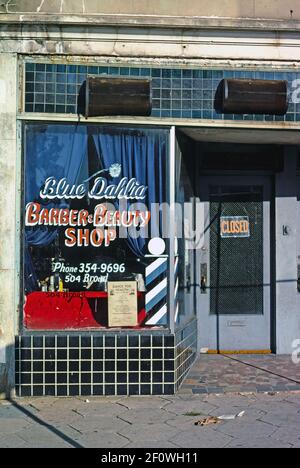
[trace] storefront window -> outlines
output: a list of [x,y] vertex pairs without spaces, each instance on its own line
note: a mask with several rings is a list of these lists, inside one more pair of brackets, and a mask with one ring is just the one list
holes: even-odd
[[[154,207],[167,201],[166,176],[166,159],[169,131],[158,129],[132,129],[110,126],[59,124],[32,124],[25,124],[25,180],[24,207],[25,217],[24,250],[24,326],[29,329],[44,330],[99,328],[138,328],[167,325],[167,249],[163,238],[159,212]],[[160,263],[166,265],[153,276],[155,256],[164,258]],[[154,245],[163,245],[159,252],[149,249],[149,242],[154,239]],[[163,284],[158,295],[154,294],[157,284]]]

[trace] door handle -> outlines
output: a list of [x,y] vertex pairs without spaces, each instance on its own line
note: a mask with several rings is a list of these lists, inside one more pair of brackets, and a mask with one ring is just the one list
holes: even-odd
[[207,292],[207,264],[205,263],[206,264],[201,264],[201,281],[200,286],[201,290],[201,294],[206,294]]
[[202,294],[205,294],[207,289],[207,281],[205,276],[202,276],[201,279],[201,290]]
[[191,279],[189,276],[187,279],[186,288],[188,293],[190,293],[192,285],[191,283]]

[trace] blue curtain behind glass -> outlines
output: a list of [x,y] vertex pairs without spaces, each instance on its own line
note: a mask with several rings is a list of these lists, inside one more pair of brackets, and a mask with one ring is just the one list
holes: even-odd
[[[32,124],[26,127],[25,153],[26,157],[25,186],[25,203],[36,202],[48,208],[61,208],[70,206],[66,200],[51,201],[43,200],[39,196],[41,188],[48,177],[66,178],[69,184],[81,183],[89,177],[88,170],[88,134],[92,138],[101,168],[109,168],[112,164],[119,163],[122,167],[122,173],[118,179],[112,179],[112,183],[117,183],[122,177],[136,178],[139,183],[148,187],[146,198],[143,202],[150,209],[152,203],[162,203],[166,201],[166,162],[168,131],[156,129],[138,130],[121,128],[78,125],[47,124],[43,125]],[[26,292],[37,290],[37,280],[30,252],[29,246],[42,247],[50,245],[55,239],[58,233],[58,229],[43,227],[26,228],[25,235],[25,266],[24,271]],[[142,235],[137,239],[132,237],[128,238],[128,244],[133,252],[137,257],[143,257],[146,252],[146,245],[147,239]],[[154,213],[151,222],[152,229],[149,234],[153,237],[161,235],[159,218]]]
[[[122,171],[119,178],[113,179],[113,183],[118,183],[123,177],[132,178],[136,178],[139,183],[148,187],[146,199],[142,201],[150,210],[152,203],[161,203],[166,202],[166,170],[167,136],[168,134],[166,130],[154,129],[133,130],[121,128],[101,127],[103,128],[89,127],[89,133],[94,141],[101,167],[108,168],[113,164],[119,163],[122,167]],[[128,245],[137,257],[143,257],[145,253],[146,240],[141,231],[141,236],[137,238],[128,237]],[[155,237],[161,235],[160,228],[161,224],[159,219],[153,219],[154,213],[152,213],[151,226],[151,237]]]
[[[41,188],[48,177],[66,178],[69,184],[77,184],[79,175],[82,173],[82,169],[87,162],[87,127],[79,125],[33,125],[26,126],[26,135],[25,150],[26,160],[25,183],[25,204],[32,202],[37,202],[48,208],[68,207],[68,203],[64,200],[58,200],[50,203],[46,200],[42,200],[39,195]],[[44,227],[25,228],[25,287],[28,292],[37,289],[37,280],[29,249],[30,246],[44,247],[51,244],[57,236],[58,229],[51,229]]]

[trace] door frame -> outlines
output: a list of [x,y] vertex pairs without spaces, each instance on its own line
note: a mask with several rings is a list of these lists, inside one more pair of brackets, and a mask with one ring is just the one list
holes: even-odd
[[[197,175],[197,179],[201,177],[214,178],[224,177],[226,181],[226,176],[234,178],[236,176],[255,179],[255,177],[265,177],[269,179],[270,195],[270,217],[269,221],[270,237],[269,253],[270,259],[269,263],[270,267],[270,296],[269,300],[270,308],[270,331],[270,350],[272,353],[276,353],[276,335],[277,331],[276,324],[276,242],[275,203],[275,176],[274,172],[264,171],[201,171],[199,170],[198,157],[195,164],[195,174]],[[200,298],[199,289],[201,285],[199,281],[200,276],[198,272],[199,266],[198,264],[197,251],[195,251],[195,283],[197,291],[195,289],[195,308],[197,313],[198,329],[198,337],[200,336],[201,319],[199,299]],[[234,354],[243,353],[247,354],[248,350],[237,350],[230,353]],[[195,183],[195,198],[198,199],[197,186]],[[266,352],[268,350],[257,350],[257,354]],[[198,338],[198,345],[199,351],[201,351],[201,345]]]

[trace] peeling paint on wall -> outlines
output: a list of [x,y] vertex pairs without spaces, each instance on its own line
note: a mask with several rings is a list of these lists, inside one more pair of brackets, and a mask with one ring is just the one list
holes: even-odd
[[45,0],[42,0],[41,3],[37,9],[37,12],[40,12],[42,7],[43,7]]
[[4,80],[0,79],[0,104],[4,104],[6,100],[6,82]]
[[10,13],[18,12],[23,13],[40,13],[89,14],[136,15],[153,15],[158,17],[167,16],[235,18],[264,18],[275,19],[296,20],[300,20],[300,11],[299,0],[290,0],[287,2],[284,0],[252,0],[248,1],[244,0],[203,0],[199,1],[191,0],[185,0],[183,8],[183,0],[100,0],[16,0],[0,0],[0,11]]
[[0,364],[5,364],[6,362],[6,347],[4,343],[3,335],[3,331],[0,327]]
[[0,362],[1,364],[5,364],[6,362],[6,349],[3,343],[1,345],[1,338],[0,341]]

